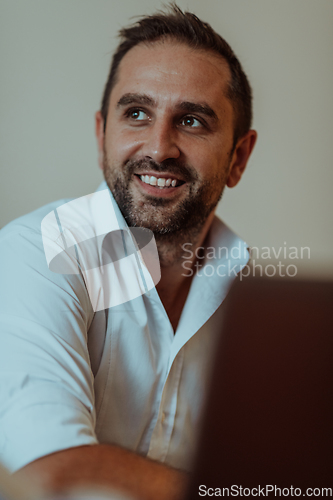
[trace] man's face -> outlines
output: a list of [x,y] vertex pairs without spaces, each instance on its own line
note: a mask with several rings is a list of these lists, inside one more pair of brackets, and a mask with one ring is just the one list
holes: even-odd
[[129,225],[146,227],[158,234],[192,231],[200,232],[206,220],[213,213],[228,179],[233,147],[233,111],[231,102],[225,95],[230,74],[227,63],[221,58],[209,52],[193,49],[172,40],[145,45],[140,44],[129,51],[122,60],[118,72],[118,79],[111,93],[104,138],[100,131],[100,161],[106,181],[112,192]]

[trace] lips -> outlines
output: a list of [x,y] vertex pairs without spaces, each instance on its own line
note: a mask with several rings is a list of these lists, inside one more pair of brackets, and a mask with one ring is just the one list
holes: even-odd
[[156,176],[145,174],[147,175],[138,175],[142,182],[144,182],[144,183],[152,186],[156,186],[163,189],[164,188],[176,187],[184,183],[181,181],[175,178],[171,177],[166,177]]
[[[138,173],[134,174],[135,183],[139,188],[142,194],[144,193],[150,197],[163,198],[172,198],[181,192],[186,184],[186,182],[175,178],[172,174],[168,173],[160,173],[148,171],[142,173]],[[152,175],[153,172],[156,175]]]

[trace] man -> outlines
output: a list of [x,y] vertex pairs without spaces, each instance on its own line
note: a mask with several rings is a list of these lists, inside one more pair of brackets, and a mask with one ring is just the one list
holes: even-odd
[[[196,16],[173,7],[170,12],[144,18],[134,26],[121,31],[122,41],[114,56],[100,111],[96,115],[96,131],[100,166],[103,170],[106,183],[99,190],[109,198],[106,204],[93,207],[93,197],[88,211],[96,217],[86,225],[98,235],[96,228],[111,212],[103,207],[113,207],[120,229],[136,226],[153,230],[160,259],[161,278],[156,287],[136,298],[109,308],[93,308],[82,260],[78,264],[80,272],[54,273],[46,264],[40,227],[51,212],[60,228],[59,214],[64,201],[49,205],[7,226],[1,234],[3,283],[1,294],[1,378],[3,385],[1,400],[1,458],[12,471],[22,470],[34,478],[39,478],[48,489],[59,491],[87,483],[118,488],[142,499],[175,499],[183,496],[195,447],[195,439],[209,373],[210,357],[219,329],[222,302],[234,277],[247,262],[247,256],[230,257],[230,251],[241,242],[213,213],[226,185],[231,188],[239,182],[256,140],[256,133],[251,128],[251,90],[239,62],[226,42]],[[213,275],[184,272],[184,249],[191,249],[186,269],[195,270],[208,259],[207,248],[225,247],[229,252],[208,261],[216,270],[227,269],[227,259],[232,271]],[[102,260],[108,235],[104,234],[103,241],[96,244]]]

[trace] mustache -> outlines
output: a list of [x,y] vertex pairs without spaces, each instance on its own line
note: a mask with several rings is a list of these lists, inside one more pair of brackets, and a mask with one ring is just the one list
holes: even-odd
[[182,178],[186,182],[192,182],[198,179],[198,175],[192,167],[188,165],[183,162],[176,159],[168,159],[160,163],[153,160],[149,158],[145,158],[136,160],[131,159],[126,162],[125,166],[128,175],[132,175],[134,173],[139,174],[145,171],[153,170],[157,172],[162,173],[169,172],[167,173],[173,174]]

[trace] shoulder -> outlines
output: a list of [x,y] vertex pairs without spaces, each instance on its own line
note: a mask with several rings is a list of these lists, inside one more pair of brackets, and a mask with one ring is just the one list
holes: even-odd
[[71,200],[62,199],[44,206],[11,222],[0,231],[0,273],[1,277],[0,294],[0,314],[23,317],[27,320],[41,321],[45,317],[45,323],[52,324],[49,320],[52,315],[53,323],[57,322],[56,315],[65,308],[69,310],[78,312],[87,324],[90,323],[92,314],[91,305],[82,276],[78,273],[54,272],[49,268],[44,249],[41,225],[44,218],[54,210]]
[[39,268],[40,272],[47,265],[43,248],[41,225],[43,218],[52,211],[66,202],[66,200],[59,200],[59,201],[48,204],[32,212],[18,218],[8,224],[0,230],[0,268],[3,272],[7,270],[15,275],[18,270],[22,271],[22,265],[24,262],[33,267]]
[[54,210],[71,200],[72,199],[62,199],[45,205],[12,221],[0,230],[0,245],[4,244],[8,239],[17,237],[21,234],[26,236],[30,234],[33,239],[33,235],[41,235],[41,224],[44,217]]

